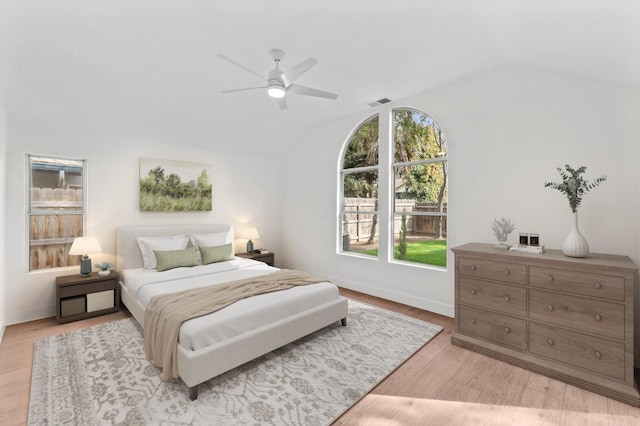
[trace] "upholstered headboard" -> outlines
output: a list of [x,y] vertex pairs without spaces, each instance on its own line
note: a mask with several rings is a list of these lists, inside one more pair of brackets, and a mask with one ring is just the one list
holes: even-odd
[[232,225],[206,225],[149,225],[125,226],[118,228],[116,235],[116,270],[121,271],[127,269],[139,268],[143,267],[143,259],[137,241],[137,237],[165,236],[228,232],[230,233],[230,243],[234,238]]

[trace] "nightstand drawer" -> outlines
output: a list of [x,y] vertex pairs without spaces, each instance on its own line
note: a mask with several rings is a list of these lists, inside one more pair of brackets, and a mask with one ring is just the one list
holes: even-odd
[[86,300],[84,296],[71,297],[73,298],[64,299],[60,301],[60,316],[64,317],[81,314],[86,312]]
[[459,277],[459,302],[484,308],[491,309],[514,315],[526,317],[526,288],[512,285],[490,282],[464,277]]
[[462,332],[471,335],[521,350],[526,350],[526,320],[515,318],[506,315],[502,315],[491,312],[460,305],[459,310],[459,327]]
[[537,354],[596,372],[618,379],[623,379],[625,362],[624,353],[624,344],[602,339],[563,329],[544,325],[532,322],[530,325],[529,338],[530,351]]
[[101,310],[113,308],[115,305],[115,290],[108,290],[92,293],[86,294],[87,302],[87,312],[93,312]]
[[547,292],[536,290],[529,290],[529,315],[530,319],[536,320],[577,329],[577,330],[623,340],[625,330],[624,305],[615,303]]
[[502,262],[491,261],[482,259],[468,258],[462,257],[457,262],[458,273],[462,275],[478,278],[493,280],[523,285],[526,285],[526,265]]
[[115,279],[111,279],[109,280],[96,282],[94,283],[78,284],[66,286],[60,288],[60,297],[64,298],[96,292],[115,289],[117,284]]

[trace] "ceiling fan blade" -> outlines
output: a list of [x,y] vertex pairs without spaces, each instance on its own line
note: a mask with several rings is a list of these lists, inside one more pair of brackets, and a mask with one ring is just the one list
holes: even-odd
[[266,86],[261,86],[259,87],[250,87],[246,88],[230,89],[221,91],[221,93],[229,93],[242,91],[260,89],[266,89]]
[[282,73],[282,77],[287,85],[290,84],[318,63],[316,59],[309,57],[303,61],[287,71]]
[[282,97],[280,98],[276,98],[276,102],[277,102],[281,110],[283,110],[287,109],[286,97]]
[[249,73],[250,73],[256,76],[261,79],[261,80],[266,81],[263,75],[262,75],[255,71],[228,57],[222,54],[217,54],[217,56],[233,64]]
[[302,95],[312,96],[325,98],[332,99],[337,99],[338,95],[333,93],[320,90],[308,87],[295,84],[292,84],[287,87],[287,92]]

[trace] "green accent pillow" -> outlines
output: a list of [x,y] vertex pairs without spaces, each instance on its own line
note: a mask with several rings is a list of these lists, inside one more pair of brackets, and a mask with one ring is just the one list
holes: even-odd
[[195,247],[191,247],[183,250],[159,251],[154,250],[157,261],[157,271],[163,271],[179,267],[189,267],[198,265],[197,253]]
[[233,253],[233,249],[232,242],[221,246],[206,247],[198,246],[200,251],[202,259],[202,264],[207,264],[229,260],[236,259]]

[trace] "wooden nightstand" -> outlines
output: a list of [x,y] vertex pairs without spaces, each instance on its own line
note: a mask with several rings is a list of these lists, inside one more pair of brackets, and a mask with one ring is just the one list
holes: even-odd
[[119,311],[120,294],[118,282],[118,274],[112,271],[108,276],[100,276],[96,271],[86,277],[78,274],[66,276],[60,276],[56,278],[56,315],[58,323],[64,323],[97,316]]
[[236,256],[255,260],[263,262],[267,264],[267,265],[274,266],[274,253],[267,253],[263,254],[257,253],[236,253]]

